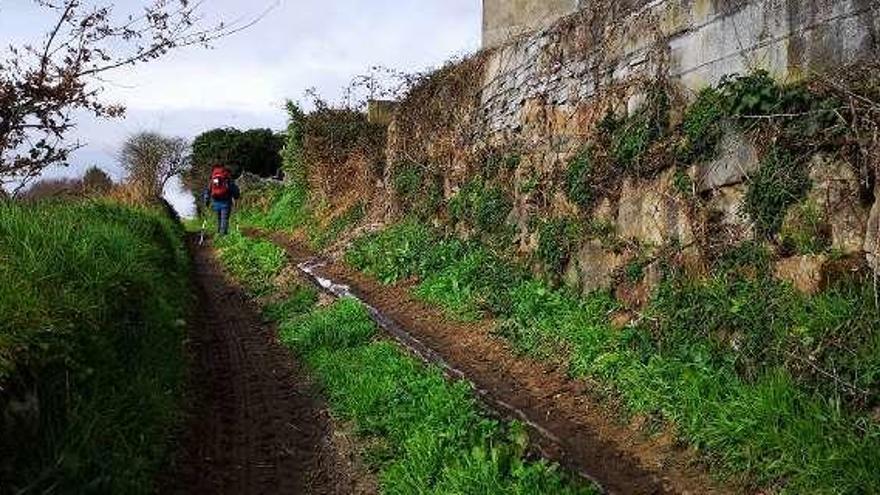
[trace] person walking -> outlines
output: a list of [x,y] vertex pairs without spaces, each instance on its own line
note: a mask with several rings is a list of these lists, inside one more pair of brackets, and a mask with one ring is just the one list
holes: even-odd
[[232,174],[229,169],[222,165],[216,165],[212,167],[211,180],[209,185],[205,190],[203,195],[205,206],[210,205],[217,215],[218,223],[218,233],[222,235],[228,235],[230,218],[235,201],[240,198],[240,191],[233,179]]

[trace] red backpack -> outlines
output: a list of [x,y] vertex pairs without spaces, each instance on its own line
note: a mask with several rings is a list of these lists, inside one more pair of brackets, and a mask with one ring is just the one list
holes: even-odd
[[212,170],[210,189],[212,199],[219,200],[228,200],[231,196],[231,181],[232,179],[230,171],[224,167],[220,166],[215,166]]

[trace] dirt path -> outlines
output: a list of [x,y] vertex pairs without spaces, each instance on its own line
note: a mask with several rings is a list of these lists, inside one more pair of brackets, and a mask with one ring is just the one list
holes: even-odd
[[[405,285],[384,286],[340,263],[330,263],[315,270],[316,275],[350,286],[353,293],[404,329],[471,381],[487,398],[490,403],[501,403],[517,411],[540,429],[540,434],[534,436],[542,453],[568,467],[588,474],[610,493],[633,494],[692,493],[696,494],[729,493],[726,489],[716,486],[691,454],[676,446],[670,435],[648,437],[630,425],[622,424],[613,408],[592,397],[589,383],[568,378],[563,370],[519,355],[511,349],[508,343],[492,334],[493,322],[464,323],[452,321],[440,310],[414,299]],[[309,258],[308,251],[295,241],[276,235],[273,240],[286,248],[290,257],[299,263]]]
[[272,328],[263,323],[253,304],[224,274],[215,261],[209,248],[192,248],[199,309],[191,325],[189,347],[192,362],[190,418],[172,469],[161,483],[162,493],[211,494],[353,494],[350,475],[340,465],[333,443],[332,429],[325,407],[314,395],[304,373],[295,366],[294,358],[278,343]]

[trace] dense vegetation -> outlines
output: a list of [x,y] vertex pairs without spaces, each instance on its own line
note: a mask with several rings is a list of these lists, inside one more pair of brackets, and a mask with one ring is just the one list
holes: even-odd
[[268,129],[252,129],[244,131],[233,128],[221,128],[205,132],[196,137],[192,145],[192,168],[184,175],[184,180],[192,190],[199,192],[206,183],[210,174],[211,165],[219,163],[228,167],[236,177],[245,172],[264,177],[273,177],[277,175],[282,165],[282,158],[280,154],[284,144],[284,137]]
[[860,493],[880,483],[880,460],[874,453],[880,449],[880,426],[861,411],[880,400],[880,315],[874,305],[872,288],[866,277],[856,276],[816,296],[803,296],[767,275],[767,255],[749,244],[727,255],[706,280],[692,280],[671,269],[640,323],[621,329],[613,328],[608,317],[621,307],[608,294],[598,293],[585,299],[529,277],[524,270],[479,245],[436,234],[420,223],[403,223],[357,241],[346,257],[352,265],[388,283],[416,276],[421,282],[414,290],[418,296],[441,305],[457,316],[493,315],[499,319],[498,332],[512,341],[524,353],[567,362],[572,376],[598,379],[610,394],[620,397],[631,412],[650,415],[668,421],[682,438],[706,453],[718,472],[730,475],[745,472],[761,485],[781,484],[787,493]]
[[[515,152],[494,151],[450,198],[443,197],[443,178],[432,165],[406,160],[390,165],[388,187],[403,221],[357,239],[346,254],[346,262],[386,283],[416,280],[413,295],[444,308],[451,317],[467,320],[490,317],[497,321],[497,331],[521,352],[567,365],[572,377],[587,378],[607,396],[698,450],[719,476],[740,479],[755,489],[794,493],[865,493],[880,485],[880,423],[880,315],[876,303],[876,288],[858,260],[831,249],[826,221],[805,198],[810,190],[810,159],[818,153],[833,153],[844,160],[863,151],[859,134],[877,123],[865,116],[864,102],[841,103],[839,88],[807,83],[780,86],[766,72],[726,78],[718,87],[706,89],[673,120],[674,101],[662,84],[649,86],[645,106],[628,116],[608,113],[559,177],[545,177]],[[649,178],[674,167],[674,190],[697,218],[707,211],[687,167],[715,158],[724,133],[740,133],[755,142],[762,160],[747,180],[740,214],[752,221],[754,236],[715,236],[711,218],[697,240],[704,249],[699,270],[688,270],[677,257],[681,245],[651,246],[617,236],[613,223],[590,218],[598,200],[620,192],[623,177]],[[618,288],[639,285],[652,270],[656,280],[637,305],[608,293],[574,294],[557,283],[576,251],[588,240],[630,260],[614,277]],[[356,397],[360,386],[311,354],[343,356],[315,341],[310,326],[341,337],[326,345],[358,349],[366,339],[361,333],[343,335],[334,309],[307,316],[282,317],[289,340],[333,385]],[[272,198],[249,210],[247,222],[271,229],[293,230],[305,226],[316,237],[306,179],[273,190]],[[774,261],[792,254],[822,253],[830,260],[827,282],[817,294],[806,296],[773,276]],[[517,251],[508,220],[514,197],[546,206],[556,192],[567,197],[572,207],[561,217],[549,218],[541,209],[526,226],[534,252]],[[345,215],[350,219],[323,237],[330,238],[359,216]],[[860,169],[863,190],[873,180]],[[363,366],[355,349],[344,355]],[[354,417],[365,413],[342,401]],[[290,306],[304,312],[301,298]]]
[[169,431],[176,423],[185,362],[182,347],[188,299],[188,261],[179,227],[159,210],[124,207],[102,202],[54,202],[29,205],[0,203],[0,368],[0,405],[4,412],[0,443],[0,493],[152,493],[155,474],[164,461]]
[[[518,425],[503,424],[485,417],[469,388],[463,382],[449,383],[437,369],[424,367],[392,344],[379,338],[377,329],[362,306],[351,300],[343,300],[322,308],[315,308],[316,297],[313,290],[294,285],[282,288],[288,295],[267,308],[267,313],[280,323],[282,341],[303,358],[320,380],[328,396],[333,414],[356,425],[356,431],[369,447],[366,461],[379,475],[384,494],[431,493],[476,493],[559,494],[594,493],[591,488],[578,486],[549,463],[526,461],[526,435]],[[264,294],[265,283],[279,274],[281,250],[271,244],[235,235],[221,247],[222,258],[234,274],[244,275],[243,280],[253,293]]]

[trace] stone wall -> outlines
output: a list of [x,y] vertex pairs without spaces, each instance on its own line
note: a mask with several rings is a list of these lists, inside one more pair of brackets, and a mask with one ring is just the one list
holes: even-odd
[[[587,102],[606,91],[644,77],[666,76],[679,81],[684,89],[693,90],[717,83],[724,75],[764,68],[780,79],[791,79],[851,62],[874,59],[880,51],[880,1],[869,0],[657,0],[643,6],[641,2],[615,2],[606,0],[565,19],[543,31],[500,47],[490,55],[485,73],[482,103],[488,129],[492,131],[515,131],[526,123],[530,100],[547,101],[557,112],[574,111],[576,105]],[[639,95],[630,95],[636,105]]]
[[551,25],[560,18],[574,12],[578,6],[578,0],[483,0],[483,47],[490,47],[500,45],[518,35]]
[[[446,130],[422,128],[399,114],[389,133],[387,157],[428,163],[442,178],[447,200],[469,179],[481,175],[487,154],[495,150],[514,150],[519,164],[504,180],[515,199],[509,222],[517,227],[517,240],[523,252],[532,252],[538,244],[533,220],[577,214],[578,208],[566,200],[559,184],[571,160],[595,132],[598,123],[610,108],[619,113],[633,113],[644,103],[646,83],[662,79],[675,89],[674,114],[703,87],[716,84],[726,75],[764,69],[779,80],[791,81],[861,61],[874,61],[880,54],[880,0],[589,0],[589,6],[531,34],[524,35],[479,55],[480,71],[459,72],[456,85],[474,73],[474,98],[448,106]],[[686,257],[697,260],[707,254],[697,238],[721,234],[740,240],[752,237],[753,227],[742,212],[748,176],[759,166],[760,155],[756,146],[732,129],[723,138],[718,157],[687,170],[703,208],[696,212],[677,189],[674,169],[642,178],[625,178],[616,192],[601,200],[593,212],[583,212],[592,219],[613,224],[619,236],[644,246],[679,245]],[[816,156],[809,165],[813,188],[808,200],[827,223],[834,252],[861,256],[876,264],[880,256],[880,204],[866,204],[855,165],[840,158]],[[586,239],[564,275],[568,283],[589,291],[610,286],[612,272],[631,261],[637,254],[606,249],[594,239]],[[527,3],[486,1],[487,23],[503,19],[498,9],[508,9],[513,19],[528,12]],[[430,98],[444,87],[441,79],[417,97]],[[404,101],[400,111],[426,106],[426,102]],[[420,155],[404,147],[406,142],[418,142],[425,152]],[[561,2],[548,2],[549,12],[569,8]],[[805,267],[811,260],[787,260],[789,266]],[[441,77],[456,73],[454,66]]]

